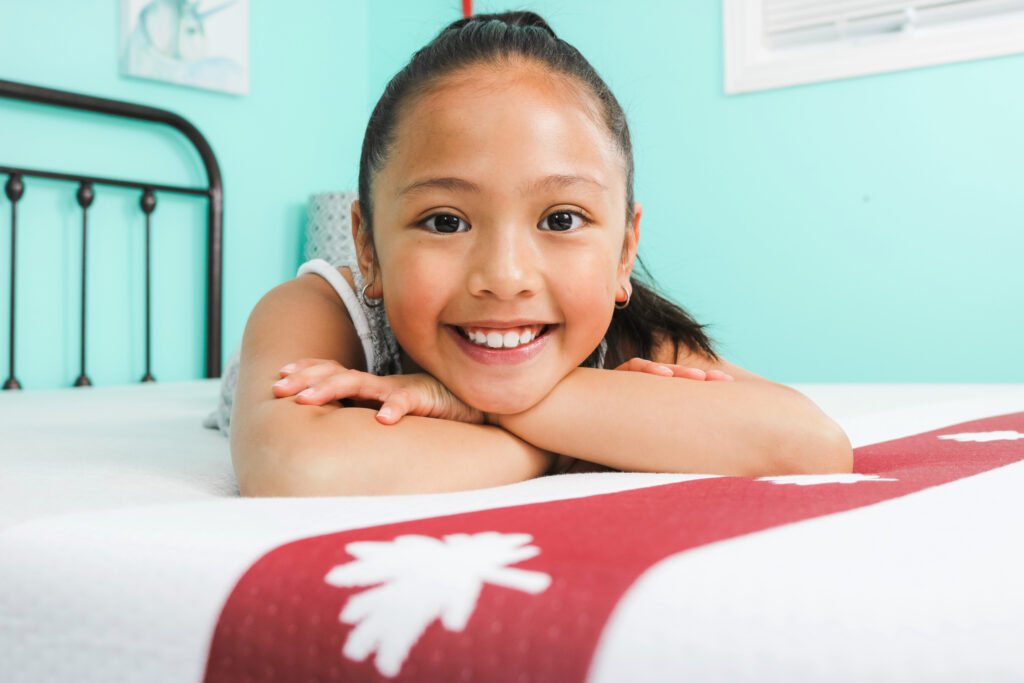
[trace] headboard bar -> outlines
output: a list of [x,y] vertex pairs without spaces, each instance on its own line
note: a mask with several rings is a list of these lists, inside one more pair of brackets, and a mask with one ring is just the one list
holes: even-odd
[[222,182],[219,166],[212,149],[205,138],[194,125],[179,115],[170,111],[147,106],[14,82],[0,79],[0,96],[8,98],[122,117],[149,121],[172,126],[186,136],[199,153],[205,167],[211,191],[215,188],[219,194]]
[[[16,206],[21,193],[21,176],[34,176],[78,183],[80,187],[79,203],[83,202],[81,190],[94,184],[136,188],[143,190],[144,196],[151,199],[156,191],[207,197],[207,283],[205,376],[210,379],[221,375],[222,315],[223,188],[219,165],[210,144],[194,125],[179,115],[169,111],[143,105],[19,83],[0,79],[0,97],[163,124],[175,128],[189,140],[200,156],[207,176],[207,188],[194,188],[137,181],[97,177],[56,171],[0,166],[0,172],[9,175],[5,190],[12,203],[12,251],[10,375],[4,389],[20,388],[14,377],[14,250],[16,230]],[[148,294],[149,280],[148,266],[149,252],[150,208],[146,213],[147,247],[147,360],[146,377],[150,379],[148,330],[149,326]],[[83,207],[83,239],[88,204]],[[84,331],[83,327],[83,371],[79,381],[84,377]],[[16,198],[10,194],[15,185],[19,188]],[[83,281],[83,326],[84,322],[84,285]],[[85,265],[83,244],[83,278]]]
[[83,182],[89,182],[93,184],[140,189],[150,189],[155,191],[204,196],[209,196],[209,188],[197,188],[138,181],[114,179],[80,174],[66,173],[0,165],[0,174],[16,175],[69,181],[78,183]]

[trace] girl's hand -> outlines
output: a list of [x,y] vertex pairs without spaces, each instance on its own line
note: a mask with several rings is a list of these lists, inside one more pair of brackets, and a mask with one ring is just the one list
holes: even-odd
[[466,405],[433,377],[424,373],[404,375],[379,376],[345,367],[333,360],[303,359],[285,366],[279,371],[285,378],[273,384],[272,392],[279,398],[294,395],[297,403],[309,405],[323,405],[332,401],[347,399],[361,407],[379,408],[376,418],[382,424],[395,424],[406,414],[479,424],[484,424],[484,413]]
[[713,370],[705,371],[701,369],[684,367],[679,365],[658,363],[653,361],[636,357],[618,366],[615,370],[619,370],[650,373],[666,377],[676,377],[704,381],[722,380],[727,381],[734,381],[733,377],[720,370]]

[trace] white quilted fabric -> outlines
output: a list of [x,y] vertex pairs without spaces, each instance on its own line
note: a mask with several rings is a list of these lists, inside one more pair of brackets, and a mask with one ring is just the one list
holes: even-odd
[[[226,443],[196,426],[204,403],[213,400],[216,384],[201,382],[27,392],[0,392],[0,678],[5,683],[199,682],[203,680],[212,635],[227,597],[252,563],[281,544],[322,534],[543,501],[583,497],[703,478],[699,475],[608,472],[545,477],[507,486],[446,494],[282,499],[237,497]],[[587,680],[591,683],[637,680],[893,682],[1020,681],[1024,556],[1021,546],[1023,462],[893,500],[738,537],[666,558],[649,568],[622,597],[603,630]],[[855,447],[1024,408],[1024,385],[931,385],[792,385],[831,413],[849,434]]]

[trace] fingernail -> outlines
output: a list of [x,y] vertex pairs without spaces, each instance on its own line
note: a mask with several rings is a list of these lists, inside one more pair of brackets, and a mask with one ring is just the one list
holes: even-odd
[[278,386],[278,387],[286,385],[289,381],[286,379],[282,379],[273,383],[273,386]]
[[656,372],[657,371],[662,374],[667,374],[671,375],[673,373],[672,369],[664,365],[659,364],[655,365]]
[[278,372],[291,373],[296,369],[296,366],[293,362],[292,364],[288,364],[281,368]]
[[311,396],[316,393],[316,389],[311,387],[304,390],[297,395],[307,397]]
[[377,416],[386,420],[390,420],[393,416],[393,413],[390,407],[382,407],[377,414]]

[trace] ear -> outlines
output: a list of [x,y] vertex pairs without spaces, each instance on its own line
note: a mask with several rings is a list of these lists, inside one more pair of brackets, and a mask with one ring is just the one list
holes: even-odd
[[627,231],[624,242],[622,256],[622,260],[620,266],[620,274],[626,281],[631,276],[637,252],[640,235],[640,224],[643,208],[639,201],[634,204],[634,216],[633,223]]
[[372,284],[367,291],[367,295],[376,298],[380,297],[380,283],[376,282],[376,261],[373,243],[369,231],[365,229],[362,219],[360,202],[357,198],[351,205],[351,224],[353,244],[355,248],[360,271],[364,281]]

